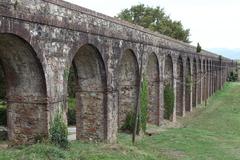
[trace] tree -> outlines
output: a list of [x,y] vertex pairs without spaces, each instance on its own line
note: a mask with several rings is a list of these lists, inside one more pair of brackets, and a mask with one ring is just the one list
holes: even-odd
[[197,45],[196,52],[199,53],[200,53],[202,49],[199,43],[197,43]]
[[164,9],[159,7],[153,8],[143,5],[145,4],[140,4],[138,5],[133,6],[129,9],[125,9],[120,12],[117,16],[119,18],[123,20],[125,20],[134,24],[142,26],[149,29],[153,31],[156,31],[162,34],[179,40],[185,42],[190,43],[189,38],[190,34],[190,30],[188,29],[184,29],[183,25],[182,25],[181,21],[177,21],[171,20],[169,16],[165,13]]

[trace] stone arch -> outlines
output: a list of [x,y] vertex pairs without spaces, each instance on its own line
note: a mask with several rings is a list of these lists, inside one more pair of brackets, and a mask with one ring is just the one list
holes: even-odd
[[76,78],[76,87],[75,91],[76,97],[76,123],[77,139],[90,140],[88,139],[97,140],[102,140],[106,139],[107,129],[107,98],[106,94],[107,86],[106,72],[103,60],[97,48],[90,44],[86,44],[81,46],[75,55],[73,59],[72,64]]
[[184,88],[183,77],[184,77],[183,72],[183,60],[181,56],[180,55],[177,61],[177,69],[176,86],[176,114],[179,116],[183,116],[183,93],[184,89],[183,86]]
[[193,68],[192,73],[193,71],[192,78],[192,106],[195,107],[196,107],[197,103],[197,62],[195,57],[193,60],[193,64],[192,66]]
[[118,88],[119,96],[118,107],[119,105],[118,114],[118,127],[121,128],[124,123],[126,119],[127,114],[131,113],[129,112],[134,112],[134,110],[137,104],[138,89],[139,71],[137,59],[133,51],[129,49],[128,49],[124,51],[119,65],[120,69],[118,75]]
[[198,80],[197,87],[198,89],[197,90],[198,94],[197,101],[198,104],[201,104],[201,96],[202,82],[202,70],[201,63],[201,59],[199,59],[198,62],[198,71],[197,76],[198,74],[197,82]]
[[187,111],[191,111],[191,79],[192,81],[191,74],[191,69],[190,60],[188,56],[186,63],[186,67],[185,78],[185,110]]
[[147,68],[146,70],[148,85],[148,91],[149,89],[148,98],[149,101],[148,106],[148,122],[152,124],[159,125],[160,117],[160,110],[159,103],[160,105],[159,96],[159,82],[160,84],[159,77],[159,66],[158,59],[155,53],[151,53],[148,58]]
[[[168,85],[170,85],[171,88],[175,87],[173,85],[174,80],[173,73],[173,60],[171,56],[171,54],[170,56],[169,54],[165,56],[165,60],[164,71],[164,89],[165,91],[165,87]],[[165,103],[164,105],[164,111],[166,108]],[[166,118],[165,112],[164,114],[164,118]]]
[[36,142],[36,137],[48,135],[48,128],[47,97],[46,82],[44,73],[43,68],[39,59],[36,53],[30,44],[19,36],[12,34],[8,34],[0,33],[0,59],[2,67],[3,68],[6,82],[6,94],[7,102],[8,136],[11,143],[15,145],[22,144],[30,144]]

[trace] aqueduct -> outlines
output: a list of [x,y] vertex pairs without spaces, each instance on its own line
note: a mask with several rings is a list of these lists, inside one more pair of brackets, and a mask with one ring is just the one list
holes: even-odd
[[149,82],[149,123],[161,125],[164,115],[164,103],[163,92],[164,86],[168,83],[174,88],[175,100],[172,120],[176,122],[176,115],[184,116],[186,112],[191,112],[196,105],[201,103],[223,86],[228,74],[235,66],[232,60],[204,50],[197,54],[195,47],[134,25],[104,15],[60,0],[1,0],[0,5],[0,63],[4,71],[7,84],[8,124],[8,133],[10,141],[14,144],[23,144],[34,143],[36,136],[48,136],[48,130],[54,115],[58,110],[67,111],[67,88],[69,70],[72,64],[77,78],[76,90],[77,104],[77,139],[95,139],[110,142],[115,142],[117,138],[117,133],[128,111],[137,106],[137,97],[139,90],[138,83],[144,73]]

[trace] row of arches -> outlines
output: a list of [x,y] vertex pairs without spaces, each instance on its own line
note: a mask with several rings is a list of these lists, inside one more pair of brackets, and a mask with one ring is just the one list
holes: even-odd
[[[154,53],[147,54],[147,62],[145,68],[144,73],[140,73],[141,69],[136,54],[133,50],[129,49],[122,52],[115,74],[117,81],[115,90],[117,91],[117,127],[121,128],[129,112],[133,111],[137,104],[140,78],[140,74],[145,74],[148,81],[149,94],[148,113],[148,122],[156,125],[160,125],[163,117],[164,106],[162,97],[163,91],[160,89],[169,84],[175,91],[175,96],[176,114],[184,117],[185,111],[189,111],[203,100],[207,99],[210,94],[219,89],[222,84],[214,83],[219,79],[218,70],[214,70],[217,64],[214,66],[212,61],[196,59],[191,62],[190,58],[183,59],[180,55],[175,62],[170,54],[165,56],[164,61],[160,62],[158,56]],[[8,121],[8,135],[11,142],[18,144],[27,143],[31,143],[35,142],[37,136],[48,136],[50,107],[46,84],[47,82],[45,78],[46,74],[36,53],[29,43],[16,35],[8,34],[0,34],[0,64],[3,69],[6,85],[6,94]],[[108,86],[108,69],[101,54],[97,48],[90,44],[85,44],[79,48],[71,62],[73,70],[75,82],[74,87],[74,96],[76,100],[76,123],[77,139],[86,139],[103,140],[107,139],[109,127],[109,120],[108,115],[111,114],[108,107],[109,96],[110,92]]]

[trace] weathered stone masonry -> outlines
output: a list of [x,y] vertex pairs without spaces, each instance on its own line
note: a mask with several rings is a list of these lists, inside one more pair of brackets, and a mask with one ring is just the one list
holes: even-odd
[[[212,93],[221,88],[225,81],[228,73],[232,70],[234,66],[231,60],[206,51],[196,54],[196,48],[189,45],[159,34],[151,32],[138,26],[133,25],[60,0],[1,0],[0,5],[0,61],[3,68],[7,82],[8,114],[8,129],[10,141],[14,144],[33,143],[38,136],[48,136],[48,131],[51,120],[56,112],[60,110],[67,112],[67,85],[69,69],[73,65],[77,78],[76,96],[77,100],[77,139],[92,139],[112,142],[116,141],[118,129],[121,125],[127,113],[136,107],[140,75],[146,75],[149,82],[149,122],[160,126],[163,119],[164,107],[163,95],[164,83],[169,82],[174,88],[174,92],[177,96],[172,120],[176,121],[176,114],[184,116],[186,111],[192,111],[192,107],[207,99]],[[187,88],[185,83],[188,79],[192,82]],[[142,65],[142,73],[140,73]]]

